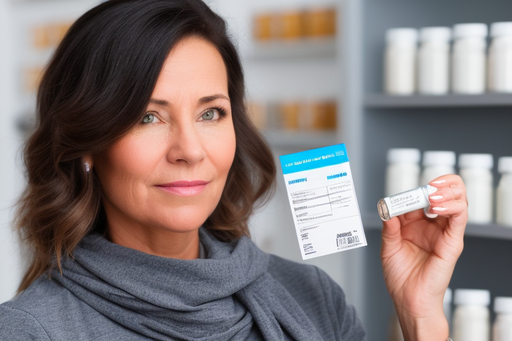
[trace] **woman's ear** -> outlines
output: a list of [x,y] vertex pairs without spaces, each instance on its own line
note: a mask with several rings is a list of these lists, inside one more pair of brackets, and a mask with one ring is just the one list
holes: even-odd
[[92,170],[93,166],[93,160],[92,155],[86,155],[82,157],[83,166],[86,173],[88,173]]

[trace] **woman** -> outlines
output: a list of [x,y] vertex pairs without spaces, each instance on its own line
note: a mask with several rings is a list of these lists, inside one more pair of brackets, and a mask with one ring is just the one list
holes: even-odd
[[[224,22],[199,0],[110,0],[87,12],[73,25],[56,52],[45,73],[38,94],[38,126],[26,146],[25,155],[29,186],[21,201],[17,224],[35,255],[15,299],[0,306],[0,340],[104,340],[231,340],[259,339],[272,340],[364,340],[364,331],[352,307],[346,304],[343,292],[326,274],[314,267],[297,264],[263,253],[250,241],[247,223],[254,204],[261,201],[272,188],[276,171],[270,152],[246,116],[243,100],[244,93],[243,74],[236,51],[228,38]],[[433,209],[444,216],[431,221],[416,212],[388,221],[383,231],[382,256],[386,280],[408,340],[445,340],[449,332],[442,311],[442,296],[461,250],[466,214],[464,186],[457,176],[447,176],[437,180]]]

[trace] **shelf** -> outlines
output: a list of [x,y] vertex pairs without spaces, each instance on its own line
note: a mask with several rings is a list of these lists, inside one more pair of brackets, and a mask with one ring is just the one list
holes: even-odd
[[[465,236],[470,237],[488,238],[493,239],[508,240],[512,240],[512,227],[506,227],[501,225],[495,224],[478,224],[468,223],[465,232]],[[370,213],[366,212],[362,217],[364,229],[369,231],[374,230],[382,230],[382,222],[377,213]]]
[[460,95],[456,94],[442,95],[422,95],[400,96],[395,96],[379,94],[367,95],[364,101],[365,108],[425,108],[448,107],[503,107],[512,106],[512,94],[506,94],[488,93],[479,95]]
[[252,47],[248,55],[248,59],[253,60],[267,60],[282,59],[284,60],[306,58],[336,58],[336,42],[335,38],[324,38],[322,39],[307,39],[292,41],[255,42]]
[[336,143],[336,131],[316,131],[312,132],[308,131],[295,131],[273,130],[265,130],[261,132],[271,147],[300,148],[312,149],[332,145]]

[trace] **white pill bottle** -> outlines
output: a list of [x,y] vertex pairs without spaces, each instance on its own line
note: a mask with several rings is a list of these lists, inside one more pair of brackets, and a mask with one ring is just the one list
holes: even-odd
[[409,148],[394,148],[389,150],[388,149],[387,158],[388,165],[386,169],[385,196],[389,196],[419,187],[420,167],[419,163],[421,155],[419,149]]
[[493,334],[492,341],[512,341],[512,297],[496,297],[494,301],[494,310],[496,314],[496,318],[493,327]]
[[486,24],[478,23],[472,23],[468,24],[458,24],[453,27],[454,40],[452,58],[452,89],[454,93],[465,94],[480,94],[485,92],[486,88],[486,70],[487,66],[486,61],[487,55],[486,51],[487,47],[486,39],[488,34],[488,28]]
[[501,176],[497,190],[496,203],[497,208],[496,213],[496,219],[497,223],[506,226],[512,227],[512,157],[501,157],[498,161],[498,171],[501,175]]
[[415,91],[417,50],[418,30],[411,28],[395,28],[387,31],[386,36],[387,45],[386,47],[384,65],[384,86],[386,94],[397,95],[412,95]]
[[493,164],[493,156],[490,154],[459,154],[459,161],[460,175],[465,183],[468,203],[468,222],[479,224],[487,224],[492,222],[493,216],[493,176],[492,172]]
[[487,290],[461,289],[456,289],[454,296],[455,309],[453,319],[453,339],[467,341],[490,341],[490,313],[488,307],[490,303],[490,292]]
[[418,62],[418,92],[422,94],[439,95],[448,93],[449,89],[450,43],[452,33],[450,27],[425,27],[420,30],[420,37],[421,45],[419,49]]
[[456,157],[455,152],[451,151],[425,151],[423,154],[423,169],[420,182],[422,184],[426,184],[432,180],[442,175],[451,174],[455,174],[455,169]]
[[489,90],[495,92],[504,92],[508,93],[512,92],[512,22],[499,22],[491,24],[491,32],[492,42],[489,51]]

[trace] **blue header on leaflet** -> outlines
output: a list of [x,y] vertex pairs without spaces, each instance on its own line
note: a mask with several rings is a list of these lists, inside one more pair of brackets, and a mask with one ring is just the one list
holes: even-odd
[[280,156],[280,160],[283,174],[287,174],[299,172],[344,163],[349,161],[345,145],[343,144],[336,145],[315,149],[287,155]]

